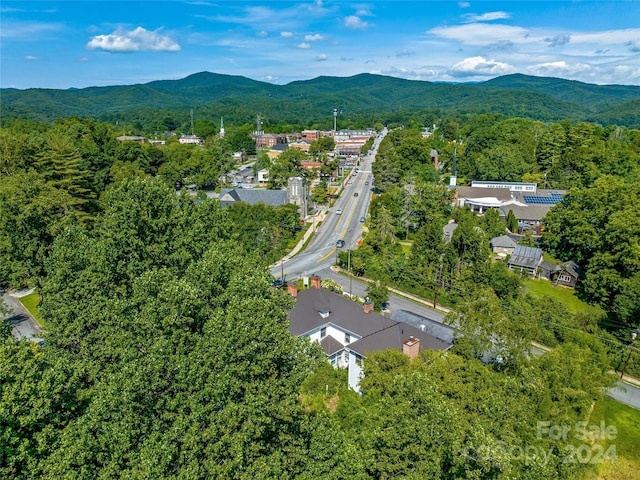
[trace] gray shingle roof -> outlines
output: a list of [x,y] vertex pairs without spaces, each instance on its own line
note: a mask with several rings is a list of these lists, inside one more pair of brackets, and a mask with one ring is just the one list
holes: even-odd
[[516,248],[517,242],[507,235],[501,235],[496,237],[495,237],[490,240],[490,246],[493,248]]
[[457,188],[458,192],[458,198],[477,198],[494,197],[500,200],[510,200],[512,197],[511,193],[508,188],[489,188],[465,186],[461,186]]
[[449,343],[453,343],[455,330],[452,326],[443,323],[437,319],[433,319],[405,310],[397,310],[392,314],[390,318],[396,321],[407,324],[433,336],[438,339]]
[[[347,331],[362,337],[391,326],[396,322],[374,312],[364,314],[363,306],[349,300],[342,296],[324,289],[310,288],[305,290],[299,291],[294,309],[290,311],[288,317],[290,322],[289,332],[296,336],[303,335],[325,324],[333,324]],[[324,319],[319,312],[329,312],[328,316]]]
[[[450,348],[451,344],[407,323],[402,323],[374,312],[364,313],[363,306],[351,301],[344,297],[324,289],[311,288],[298,292],[295,308],[290,311],[288,317],[290,322],[289,329],[290,333],[296,336],[305,335],[324,325],[333,324],[362,338],[348,345],[349,349],[362,355],[367,351],[385,350],[389,348],[402,350],[402,342],[406,340],[412,335],[421,340],[421,349],[434,349],[438,350]],[[323,347],[328,354],[334,353],[338,347],[325,337]],[[328,316],[322,317],[319,312],[329,312]],[[334,338],[333,342],[340,343]]]
[[266,205],[277,206],[284,205],[288,203],[287,191],[283,189],[279,190],[272,190],[260,188],[250,188],[246,189],[242,188],[237,188],[233,189],[223,188],[220,192],[220,200],[223,207],[233,202],[224,198],[227,194],[232,197],[235,202],[241,202],[253,205],[261,203]]
[[563,268],[567,273],[571,275],[575,278],[579,278],[579,276],[582,270],[581,267],[574,262],[572,261],[567,261],[567,262],[563,264]]
[[328,335],[320,341],[320,345],[321,345],[325,354],[330,355],[344,349],[344,346],[340,342],[330,335]]
[[502,211],[505,217],[507,216],[509,211],[513,211],[514,215],[518,220],[537,221],[541,221],[554,205],[535,204],[525,206],[511,205],[507,205],[501,208]]
[[362,338],[348,345],[348,349],[364,357],[367,352],[380,351],[388,349],[393,349],[402,351],[403,342],[411,336],[417,337],[420,341],[420,349],[445,350],[451,347],[451,343],[446,342],[407,324],[401,323],[397,323],[385,329]]

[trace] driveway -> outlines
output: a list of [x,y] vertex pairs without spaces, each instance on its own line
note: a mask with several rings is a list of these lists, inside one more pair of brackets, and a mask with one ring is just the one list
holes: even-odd
[[23,338],[32,339],[37,342],[41,341],[43,333],[40,325],[23,306],[19,298],[32,292],[29,290],[8,291],[3,288],[0,290],[5,304],[12,309],[13,312],[4,317],[9,321],[12,327],[12,334],[17,341]]

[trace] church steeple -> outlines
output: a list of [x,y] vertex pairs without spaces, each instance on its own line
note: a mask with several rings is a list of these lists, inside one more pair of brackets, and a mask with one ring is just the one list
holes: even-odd
[[225,132],[224,128],[223,117],[221,117],[221,125],[219,135],[220,138],[224,138],[225,136]]

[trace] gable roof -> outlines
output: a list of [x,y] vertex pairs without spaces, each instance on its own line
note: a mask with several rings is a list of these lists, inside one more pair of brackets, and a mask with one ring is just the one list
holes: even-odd
[[431,335],[409,325],[398,322],[394,322],[394,324],[389,327],[362,338],[346,346],[349,350],[365,357],[367,352],[380,351],[388,349],[403,350],[403,342],[412,336],[420,340],[420,349],[445,350],[451,347],[451,343],[443,341]]
[[517,242],[507,235],[501,235],[496,237],[495,237],[490,240],[490,244],[491,248],[514,248],[517,246]]
[[540,248],[517,245],[513,254],[508,261],[508,265],[530,268],[534,269],[538,267],[542,261],[543,253]]
[[322,347],[324,352],[328,355],[332,355],[332,354],[344,349],[344,345],[330,335],[328,335],[319,342]]
[[261,203],[266,205],[277,206],[284,205],[288,203],[287,191],[283,189],[277,190],[272,190],[261,188],[237,188],[233,189],[223,188],[220,191],[220,200],[222,205],[225,206],[230,203],[237,202],[242,202],[252,205]]
[[[304,335],[326,324],[332,324],[361,337],[392,326],[395,322],[375,312],[365,314],[362,306],[340,295],[322,288],[320,289],[312,287],[298,292],[295,307],[289,313],[288,317],[290,322],[289,331],[296,336]],[[322,317],[319,312],[329,312],[328,316]]]
[[562,265],[562,269],[567,273],[571,275],[575,278],[579,278],[579,276],[582,270],[582,268],[574,262],[572,261],[567,261]]
[[[363,306],[356,303],[342,296],[324,289],[320,289],[312,287],[298,292],[295,307],[289,312],[288,317],[290,322],[289,330],[292,335],[301,336],[309,333],[325,325],[333,325],[362,338],[344,347],[364,357],[367,351],[385,350],[389,348],[402,350],[402,343],[412,335],[420,340],[420,349],[448,349],[451,344],[407,323],[402,323],[374,312],[364,313]],[[327,336],[320,342],[326,354],[334,353],[343,347],[335,345],[340,341]],[[324,312],[321,317],[320,312]]]

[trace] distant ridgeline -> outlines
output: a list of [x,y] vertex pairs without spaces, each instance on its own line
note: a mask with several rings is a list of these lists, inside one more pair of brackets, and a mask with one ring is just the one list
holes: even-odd
[[545,121],[571,120],[640,128],[640,86],[596,85],[555,78],[529,76],[518,74],[502,76],[479,84],[449,84],[410,80],[371,74],[362,74],[350,77],[324,77],[278,85],[252,80],[244,77],[201,72],[179,80],[166,80],[127,86],[112,86],[62,90],[50,89],[0,90],[3,122],[19,116],[43,121],[70,116],[90,117],[105,120],[125,119],[129,122],[144,121],[156,110],[171,110],[186,112],[195,107],[201,118],[217,118],[222,114],[231,122],[244,122],[259,112],[274,122],[300,123],[302,111],[306,120],[329,118],[332,107],[339,104],[351,119],[360,117],[383,122],[412,116],[421,111],[436,111],[447,114],[471,114],[492,112],[511,117],[522,117]]

